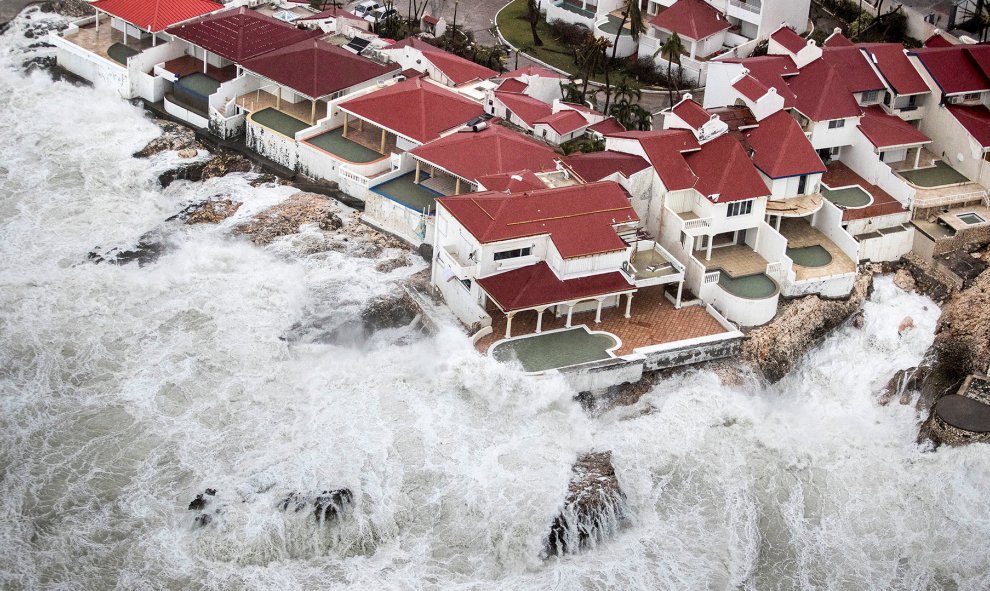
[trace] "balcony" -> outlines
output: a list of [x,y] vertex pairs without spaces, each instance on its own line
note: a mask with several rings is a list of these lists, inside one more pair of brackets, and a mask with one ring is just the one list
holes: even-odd
[[700,217],[692,211],[675,214],[683,221],[683,230],[688,233],[694,235],[709,230],[712,226],[713,221],[711,217]]
[[459,253],[455,245],[445,245],[439,249],[439,253],[445,264],[450,268],[457,278],[462,280],[473,278],[477,275],[478,265],[476,261],[472,259],[470,255],[466,257],[462,257]]
[[653,240],[645,240],[637,243],[628,263],[624,269],[639,288],[679,282],[684,278],[685,267],[671,254]]
[[726,12],[727,17],[734,17],[752,24],[759,25],[761,19],[762,3],[758,1],[729,0]]

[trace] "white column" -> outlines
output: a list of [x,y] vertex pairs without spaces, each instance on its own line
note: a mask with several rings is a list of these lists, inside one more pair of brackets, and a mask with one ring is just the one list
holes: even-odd
[[203,73],[206,74],[208,70],[208,61],[207,63],[208,57],[208,53],[206,49],[204,47],[203,62]]
[[97,39],[99,38],[99,31],[100,15],[100,11],[96,11],[96,16],[95,27]]
[[675,308],[680,310],[681,306],[682,290],[684,281],[682,279],[678,285]]
[[706,261],[710,261],[711,253],[714,240],[714,235],[712,235],[708,237],[708,243],[706,257]]
[[542,333],[542,320],[545,308],[537,309],[538,315],[536,329],[536,333]]
[[633,297],[633,293],[627,293],[627,303],[625,313],[625,318],[628,319],[631,317],[631,304]]
[[782,218],[783,217],[782,215],[778,215],[777,218],[776,229],[779,233],[780,230]]
[[914,168],[918,168],[920,164],[920,155],[922,151],[922,146],[918,146],[917,148],[915,161]]
[[506,333],[504,338],[511,338],[511,328],[512,320],[515,314],[514,312],[507,314]]
[[601,315],[603,303],[603,299],[599,298],[597,300],[597,305],[595,323],[601,323]]
[[568,306],[568,310],[565,328],[572,328],[572,316],[574,308],[576,304],[571,302]]

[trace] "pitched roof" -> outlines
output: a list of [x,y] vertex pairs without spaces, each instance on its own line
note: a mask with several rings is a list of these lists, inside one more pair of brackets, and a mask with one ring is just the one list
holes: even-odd
[[950,47],[955,44],[950,41],[941,33],[934,34],[924,41],[924,48]]
[[628,178],[634,174],[647,168],[651,165],[639,155],[610,151],[601,151],[603,152],[577,153],[564,157],[564,162],[586,182],[593,182],[601,180],[615,173],[619,173]]
[[636,291],[635,287],[618,271],[565,280],[560,279],[545,262],[534,264],[477,280],[479,284],[504,312],[508,312],[528,309],[549,304],[590,298],[610,294]]
[[754,165],[767,176],[774,179],[808,174],[825,173],[826,167],[795,119],[788,112],[780,111],[762,121],[757,128],[745,131],[743,135],[744,141],[753,151],[751,157]]
[[410,47],[423,53],[431,63],[456,85],[464,84],[473,80],[485,80],[497,76],[497,72],[471,61],[448,52],[417,37],[407,37],[407,38],[392,44],[385,48],[384,51],[390,51]]
[[929,88],[907,56],[901,44],[885,43],[883,44],[863,44],[859,46],[869,60],[873,62],[883,78],[894,91],[900,95],[916,94],[930,92]]
[[481,105],[422,78],[412,78],[342,103],[340,108],[420,143],[425,143],[434,140],[442,133],[483,114],[484,110]]
[[700,148],[694,134],[685,130],[663,130],[644,132],[624,132],[609,136],[637,140],[666,188],[670,191],[688,189],[694,187],[697,181],[697,177],[683,158],[682,153]]
[[100,0],[91,4],[93,8],[115,16],[142,29],[154,32],[159,32],[175,24],[223,9],[224,5],[208,0]]
[[990,147],[990,111],[983,105],[975,106],[953,105],[949,105],[948,110],[984,149]]
[[808,45],[808,40],[799,35],[787,26],[782,26],[775,31],[771,36],[771,38],[793,54],[797,54]]
[[507,193],[516,193],[530,190],[546,188],[546,184],[531,170],[522,170],[507,173],[487,175],[477,178],[477,181],[484,186],[487,191],[495,191]]
[[565,76],[542,67],[533,65],[528,66],[525,66],[501,75],[500,78],[517,78],[523,76],[533,76],[553,78],[562,78]]
[[[833,66],[841,73],[843,82],[850,92],[854,93],[872,90],[885,90],[884,85],[858,47],[828,47],[823,49],[822,59]],[[802,73],[807,68],[802,68]]]
[[816,60],[802,69],[800,74],[788,83],[792,91],[796,95],[795,108],[811,120],[821,121],[860,116],[861,110],[845,80],[846,72],[824,60]]
[[513,79],[504,79],[498,87],[498,90],[503,92],[522,93],[528,88],[527,84],[519,80]]
[[699,129],[711,120],[712,116],[703,107],[693,100],[683,100],[677,104],[672,109],[672,113],[684,121],[695,130]]
[[690,40],[702,40],[719,32],[729,29],[731,25],[723,14],[713,7],[702,0],[677,0],[674,4],[656,15],[650,21],[653,26],[669,31],[675,32],[680,36]]
[[535,124],[545,124],[554,129],[557,133],[562,135],[567,134],[588,126],[588,122],[581,114],[576,111],[567,109],[544,117],[536,121]]
[[770,196],[770,191],[760,176],[746,152],[737,140],[730,135],[723,135],[702,146],[700,150],[686,154],[684,158],[698,179],[695,188],[700,194],[720,203]]
[[495,97],[501,102],[514,114],[531,127],[539,120],[552,114],[552,110],[551,106],[537,99],[524,95],[495,91]]
[[899,117],[887,114],[880,106],[872,106],[864,109],[864,115],[860,121],[859,129],[868,140],[876,147],[881,149],[899,146],[927,143],[932,140]]
[[469,181],[474,181],[481,177],[524,170],[541,172],[555,169],[558,155],[546,145],[500,125],[492,125],[479,132],[464,132],[452,134],[411,150],[410,154],[421,160],[427,161]]
[[769,90],[768,86],[758,80],[751,75],[747,74],[744,77],[732,84],[732,87],[750,100],[755,102],[764,96]]
[[789,86],[787,80],[792,79],[799,71],[790,56],[761,56],[761,57],[727,60],[731,63],[739,63],[749,70],[751,76],[768,88],[773,87],[784,100],[785,109],[793,107],[796,100],[796,96]]
[[274,81],[312,99],[319,98],[383,76],[391,72],[398,73],[400,69],[398,65],[385,66],[331,44],[312,39],[268,52],[241,63],[245,69]]
[[824,45],[826,47],[847,47],[855,45],[854,43],[840,32],[835,32],[826,39]]
[[240,7],[203,17],[191,22],[169,28],[168,33],[187,41],[231,61],[239,63],[266,52],[293,44],[309,38],[323,36],[320,30],[301,30],[286,23],[244,7]]
[[489,243],[533,236],[548,235],[562,257],[571,258],[624,250],[626,245],[613,228],[615,224],[639,221],[629,202],[628,194],[615,182],[606,181],[596,183],[543,189],[510,194],[487,192],[440,198],[436,201],[446,209],[481,243]]
[[981,64],[987,57],[985,49],[976,49],[981,46],[954,45],[947,47],[935,47],[912,50],[908,53],[917,57],[944,93],[951,94],[978,92],[990,89],[990,81],[985,72],[987,64]]
[[588,130],[596,132],[604,135],[614,133],[626,131],[625,129],[617,119],[613,117],[609,117],[588,127]]

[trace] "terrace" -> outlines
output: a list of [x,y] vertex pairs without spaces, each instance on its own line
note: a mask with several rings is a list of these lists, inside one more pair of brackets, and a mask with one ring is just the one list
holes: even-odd
[[339,127],[332,130],[304,139],[304,142],[334,156],[338,159],[349,163],[364,164],[380,160],[387,157],[378,151],[367,146],[367,141],[360,142],[354,141],[354,133],[344,137],[344,127]]
[[76,32],[68,32],[62,37],[67,41],[101,57],[126,66],[128,58],[155,45],[151,37],[140,39],[126,36],[120,31],[112,28],[108,18],[98,29],[95,22],[79,26]]
[[318,120],[324,118],[327,113],[327,105],[325,101],[314,101],[304,100],[294,103],[284,100],[279,96],[263,90],[259,89],[239,96],[235,99],[238,106],[249,112],[257,112],[267,109],[274,109],[301,122],[306,122],[305,127],[310,127]]
[[425,212],[429,215],[434,215],[437,196],[442,198],[443,194],[427,188],[421,183],[415,183],[415,173],[411,172],[372,187],[370,190],[417,212]]
[[831,161],[822,179],[822,195],[843,210],[843,222],[848,221],[901,213],[909,211],[904,205],[891,195],[879,187],[868,182],[839,161]]
[[856,263],[851,259],[831,240],[823,233],[809,224],[806,220],[798,218],[784,219],[779,232],[787,239],[787,256],[793,260],[793,269],[797,281],[802,281],[847,274],[856,272]]
[[711,250],[710,260],[705,259],[707,253],[705,249],[694,250],[694,257],[705,267],[706,271],[721,270],[736,278],[766,272],[769,262],[747,245],[734,244],[729,246],[715,247]]
[[[625,305],[602,309],[600,323],[594,323],[595,310],[573,314],[572,327],[587,325],[592,331],[608,333],[621,341],[614,354],[618,356],[627,355],[639,348],[728,333],[726,328],[702,306],[689,306],[678,309],[664,296],[664,286],[642,288],[634,296],[631,318],[625,318]],[[485,352],[506,333],[506,316],[490,303],[488,311],[492,317],[493,333],[479,340],[476,345],[478,351]],[[516,338],[535,334],[537,326],[537,311],[516,312],[512,322],[512,333]],[[566,328],[567,317],[544,313],[542,320],[542,331],[552,331]]]

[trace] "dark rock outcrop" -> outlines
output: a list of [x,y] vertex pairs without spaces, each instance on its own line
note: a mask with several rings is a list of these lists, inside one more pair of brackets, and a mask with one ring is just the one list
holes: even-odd
[[420,313],[419,305],[403,290],[395,293],[379,296],[371,299],[361,312],[362,322],[367,330],[374,331],[390,328],[395,328],[407,325]]
[[206,162],[196,162],[180,166],[166,171],[159,176],[159,182],[163,188],[178,180],[188,180],[194,182],[202,181],[236,172],[249,172],[253,169],[251,162],[241,155],[233,153],[218,154]]
[[919,433],[919,441],[929,440],[936,446],[943,445],[961,445],[978,442],[990,442],[990,383],[981,377],[971,376],[964,381],[957,394],[949,394],[940,398],[934,405],[928,418],[923,424]]
[[423,259],[428,262],[432,263],[434,252],[433,246],[423,241],[418,248],[418,252]]
[[180,220],[189,225],[205,223],[216,224],[233,215],[243,203],[234,201],[229,198],[221,196],[215,196],[207,200],[191,204],[186,207],[177,214],[167,219],[166,221]]
[[873,269],[862,270],[857,278],[850,296],[843,300],[829,300],[814,296],[807,296],[784,303],[773,321],[750,332],[743,345],[741,355],[742,359],[754,363],[771,383],[778,381],[791,370],[804,353],[822,338],[845,321],[859,309],[871,290]]
[[577,552],[597,545],[616,532],[628,513],[624,494],[621,489],[611,461],[611,452],[592,452],[579,457],[572,469],[573,474],[568,489],[563,508],[552,524],[544,548],[544,553],[548,557]]
[[409,262],[407,257],[405,255],[398,257],[381,261],[375,265],[376,271],[383,273],[388,273],[396,269],[403,267],[408,266]]
[[161,135],[150,142],[141,150],[132,155],[138,158],[145,158],[166,151],[177,151],[185,149],[202,149],[195,136],[195,132],[188,128],[170,121],[155,118],[154,123],[160,127],[162,131]]
[[163,236],[159,229],[143,234],[134,246],[126,247],[115,247],[105,250],[99,247],[88,253],[87,259],[96,264],[104,263],[118,265],[123,265],[135,262],[142,267],[157,260],[166,251],[166,244]]
[[96,12],[90,5],[90,3],[84,0],[48,0],[41,5],[41,11],[55,13],[65,16],[80,18],[92,15]]
[[277,506],[283,511],[292,510],[297,513],[312,507],[312,513],[318,523],[322,523],[343,519],[353,505],[353,495],[349,488],[325,490],[316,495],[306,495],[293,491],[282,500]]
[[301,225],[315,223],[324,231],[333,231],[341,228],[343,223],[340,217],[335,213],[333,203],[326,196],[299,192],[285,201],[257,214],[252,220],[236,227],[235,233],[248,235],[255,244],[262,245],[268,244],[282,236],[298,233]]
[[990,295],[990,271],[985,271],[976,279],[971,287],[958,293],[945,305],[937,326],[934,346],[942,362],[956,369],[962,377],[968,374],[986,372],[990,365]]

